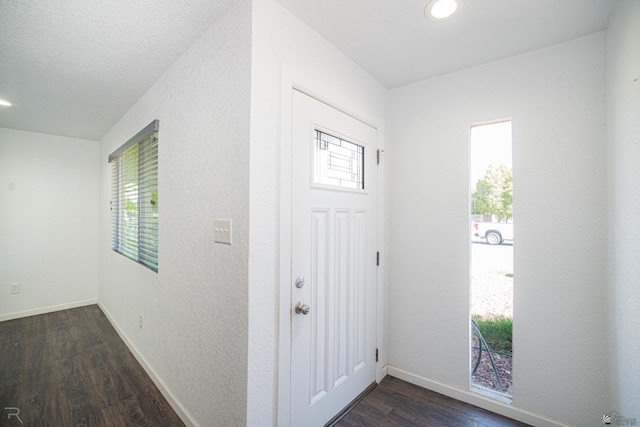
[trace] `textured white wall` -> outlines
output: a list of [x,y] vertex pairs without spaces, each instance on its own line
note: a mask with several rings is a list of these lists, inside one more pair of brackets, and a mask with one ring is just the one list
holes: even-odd
[[[235,2],[191,48],[184,53],[102,140],[100,158],[100,281],[99,300],[114,322],[185,409],[193,421],[204,426],[223,425],[228,426],[243,425],[246,421],[248,289],[249,146],[251,55],[251,3],[247,0]],[[159,123],[159,270],[157,274],[110,250],[110,167],[107,162],[107,155],[157,117]],[[233,222],[233,246],[213,242],[214,217],[232,218]],[[138,313],[143,313],[145,320],[144,329],[138,329]]]
[[[0,320],[96,302],[98,290],[98,191],[98,142],[0,128]],[[15,282],[21,283],[21,294],[9,295],[8,285]]]
[[514,207],[515,234],[514,357],[513,407],[495,405],[491,408],[528,420],[531,414],[574,425],[596,425],[610,409],[607,373],[605,296],[606,266],[605,203],[606,197],[604,105],[604,35],[599,33],[559,45],[391,90],[389,138],[393,143],[388,153],[391,160],[389,302],[389,363],[413,379],[434,384],[463,398],[475,399],[464,391],[469,389],[469,214],[468,134],[471,123],[511,117],[513,121]]
[[[283,83],[283,72],[295,81],[338,106],[361,116],[382,127],[385,111],[386,90],[379,83],[326,41],[272,0],[254,1],[253,12],[252,102],[250,185],[251,201],[250,220],[251,224],[250,249],[248,415],[247,424],[251,426],[265,426],[276,422],[278,382],[278,322],[280,318],[289,319],[289,306],[279,307],[280,287],[289,285],[280,281],[279,260],[280,240],[280,214],[280,198],[281,172],[287,169],[281,162],[281,139],[286,132],[280,126],[286,126],[291,111],[282,106],[287,102],[282,99]],[[280,401],[281,409],[284,415],[287,402]],[[379,134],[382,143],[384,131],[381,127]]]
[[607,134],[609,145],[608,162],[609,194],[609,226],[608,233],[610,237],[609,260],[609,325],[610,343],[609,347],[612,387],[612,409],[626,417],[640,419],[640,257],[640,231],[638,216],[640,209],[640,55],[640,2],[633,0],[624,0],[619,2],[609,22],[606,41],[607,57]]

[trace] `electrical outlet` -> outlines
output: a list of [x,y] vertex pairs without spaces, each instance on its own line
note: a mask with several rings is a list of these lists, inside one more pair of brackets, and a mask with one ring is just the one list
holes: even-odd
[[142,313],[140,313],[139,316],[139,328],[142,329],[143,329],[144,325],[144,317]]
[[20,287],[20,283],[11,283],[9,286],[9,293],[12,294],[19,294],[21,290]]

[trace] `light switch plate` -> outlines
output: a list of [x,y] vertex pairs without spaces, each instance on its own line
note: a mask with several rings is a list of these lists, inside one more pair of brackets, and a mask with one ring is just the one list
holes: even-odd
[[232,244],[232,223],[231,219],[214,219],[214,241],[217,243]]

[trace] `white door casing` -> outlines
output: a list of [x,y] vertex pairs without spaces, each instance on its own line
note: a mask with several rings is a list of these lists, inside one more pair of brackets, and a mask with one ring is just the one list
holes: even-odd
[[[370,126],[340,111],[297,90],[293,90],[292,141],[292,165],[291,278],[291,383],[290,426],[323,425],[347,405],[376,379],[376,313],[377,191],[377,130]],[[346,189],[324,184],[315,184],[314,169],[315,136],[317,130],[364,148],[364,189]],[[299,302],[310,307],[308,314],[296,313],[295,308]],[[304,285],[298,288],[295,283],[298,277],[304,278]]]

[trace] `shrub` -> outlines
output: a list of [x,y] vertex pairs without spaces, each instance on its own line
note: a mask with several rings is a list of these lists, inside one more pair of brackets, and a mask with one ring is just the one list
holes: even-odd
[[509,353],[513,353],[512,342],[513,319],[511,318],[501,317],[493,319],[484,319],[479,316],[474,316],[474,319],[481,333],[490,349]]

